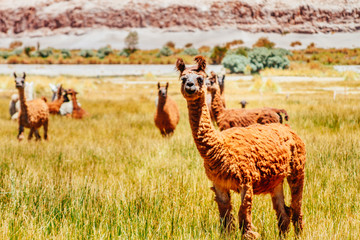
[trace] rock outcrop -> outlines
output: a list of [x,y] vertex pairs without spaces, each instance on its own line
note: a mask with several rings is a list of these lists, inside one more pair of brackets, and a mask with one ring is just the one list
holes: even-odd
[[0,0],[0,34],[11,35],[42,29],[48,34],[55,30],[64,29],[73,29],[105,27],[118,29],[150,27],[164,29],[171,31],[186,31],[220,29],[229,28],[255,32],[294,33],[307,33],[352,32],[360,30],[360,3],[349,0],[331,1],[335,5],[321,4],[325,0],[319,0],[316,6],[312,5],[312,0],[301,1],[307,5],[299,5],[289,6],[289,1],[281,0],[264,0],[259,3],[251,3],[247,1],[236,1],[232,0],[224,1],[207,0],[195,1],[185,1],[184,5],[180,5],[180,2],[157,0],[146,3],[147,1],[137,1],[125,0],[121,2],[104,1],[96,0],[91,1],[63,0],[44,1],[38,0],[27,1],[26,5],[11,5]]

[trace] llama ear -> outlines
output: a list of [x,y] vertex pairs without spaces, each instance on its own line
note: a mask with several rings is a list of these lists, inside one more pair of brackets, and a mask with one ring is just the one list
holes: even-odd
[[176,68],[181,74],[185,69],[185,64],[183,60],[184,59],[178,58],[176,64]]
[[17,76],[15,72],[13,74],[16,79],[17,77]]
[[23,78],[27,77],[26,76],[25,72],[23,72]]
[[157,87],[158,85],[158,89],[160,89],[160,83],[159,81]]
[[198,65],[198,69],[196,70],[201,71],[205,71],[206,67],[206,61],[204,57],[202,56],[196,56],[194,59],[194,60]]
[[167,81],[166,85],[166,89],[168,89],[169,83]]

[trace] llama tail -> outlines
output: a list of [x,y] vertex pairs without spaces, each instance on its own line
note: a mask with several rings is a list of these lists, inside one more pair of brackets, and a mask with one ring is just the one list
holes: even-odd
[[43,97],[40,98],[45,102],[47,102],[47,98],[43,96]]

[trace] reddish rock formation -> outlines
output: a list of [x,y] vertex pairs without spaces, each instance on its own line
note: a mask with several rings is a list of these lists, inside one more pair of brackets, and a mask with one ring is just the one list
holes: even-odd
[[[33,1],[22,7],[8,5],[0,7],[0,32],[8,34],[17,34],[26,31],[33,31],[39,29],[48,29],[52,30],[64,28],[90,28],[105,27],[121,29],[126,28],[138,28],[151,27],[165,29],[172,31],[187,31],[232,28],[254,32],[270,32],[283,33],[292,32],[296,33],[339,32],[351,32],[360,30],[360,4],[348,5],[344,2],[335,8],[331,8],[326,5],[322,8],[308,5],[299,5],[291,8],[287,5],[274,7],[269,4],[251,4],[244,1],[221,1],[209,0],[209,5],[198,4],[195,0],[192,5],[167,4],[166,6],[155,1],[150,3],[134,2],[128,0],[126,3],[114,5],[108,2],[102,3],[82,4],[74,0],[67,1],[63,0],[57,0],[53,2]],[[282,3],[277,1],[278,5]]]

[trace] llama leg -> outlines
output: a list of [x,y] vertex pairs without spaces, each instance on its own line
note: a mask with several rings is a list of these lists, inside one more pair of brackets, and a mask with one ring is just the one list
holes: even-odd
[[30,132],[28,136],[28,140],[31,140],[33,136],[34,130],[34,128],[32,128],[31,127]]
[[38,129],[35,129],[34,134],[35,132],[35,135],[36,141],[41,140],[41,137],[39,133]]
[[17,137],[19,141],[23,140],[24,138],[23,134],[24,132],[24,126],[20,125],[19,124],[19,129],[18,136]]
[[252,230],[252,219],[251,212],[253,196],[253,191],[252,186],[244,186],[243,190],[242,188],[241,194],[242,202],[240,207],[238,216],[239,218],[239,226],[241,230],[242,228],[244,240],[245,239],[255,239],[259,237],[260,236],[257,232],[253,231]]
[[233,216],[231,212],[232,208],[231,203],[231,196],[229,190],[227,190],[223,189],[218,186],[214,185],[215,186],[211,188],[215,193],[215,201],[217,202],[220,215],[220,219],[221,225],[222,225],[224,230],[230,231],[234,229],[234,220]]
[[280,233],[280,236],[284,236],[288,230],[289,229],[290,219],[290,209],[285,204],[283,190],[283,183],[280,183],[278,186],[277,185],[271,195],[273,204],[273,207],[276,212],[278,221],[278,225]]
[[44,129],[44,139],[47,140],[48,138],[47,131],[48,133],[48,120],[46,120],[43,125]]
[[291,192],[291,206],[292,220],[297,236],[303,229],[303,215],[301,210],[302,204],[302,199],[304,180],[304,173],[302,172],[292,176],[287,177],[288,182]]

